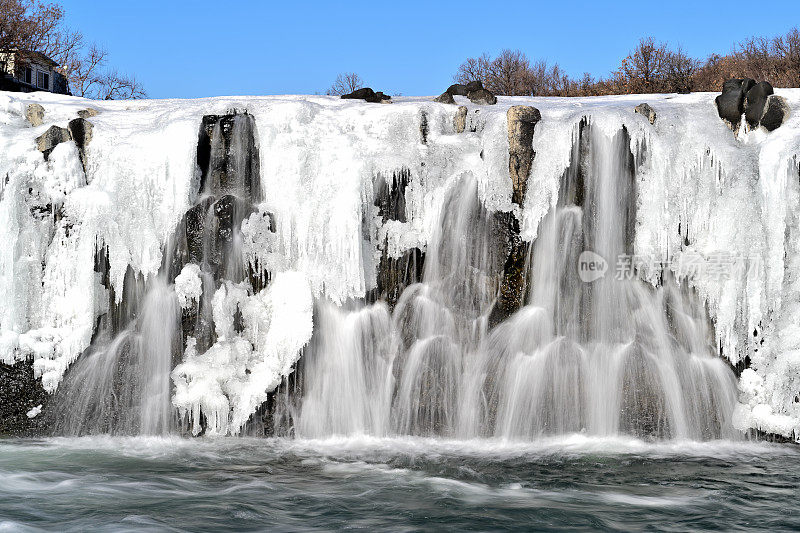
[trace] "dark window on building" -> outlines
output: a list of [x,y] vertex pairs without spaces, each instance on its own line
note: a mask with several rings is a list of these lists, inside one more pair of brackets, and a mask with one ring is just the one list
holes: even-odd
[[42,72],[37,72],[37,87],[41,89],[49,90],[49,74]]
[[30,67],[25,67],[23,71],[23,81],[28,84],[32,84],[32,71]]
[[3,74],[5,74],[7,65],[6,61],[0,61],[0,75]]

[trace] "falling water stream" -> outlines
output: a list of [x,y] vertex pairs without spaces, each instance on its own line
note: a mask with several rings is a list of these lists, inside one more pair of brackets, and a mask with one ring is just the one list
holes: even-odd
[[332,435],[411,435],[468,438],[492,436],[526,440],[571,433],[607,436],[626,434],[650,438],[707,439],[739,437],[729,422],[737,399],[734,373],[714,352],[710,324],[697,298],[667,275],[657,289],[632,276],[618,276],[613,270],[596,280],[580,280],[578,266],[582,252],[590,251],[613,265],[616,258],[631,254],[635,220],[635,168],[625,130],[610,138],[589,125],[582,130],[585,147],[566,174],[558,204],[543,221],[527,261],[528,294],[524,307],[490,331],[486,329],[498,282],[492,266],[497,263],[494,220],[479,203],[476,179],[466,174],[451,188],[427,255],[422,282],[406,288],[392,314],[383,302],[351,311],[322,303],[318,331],[306,359],[304,392],[295,429],[300,436],[317,438]]

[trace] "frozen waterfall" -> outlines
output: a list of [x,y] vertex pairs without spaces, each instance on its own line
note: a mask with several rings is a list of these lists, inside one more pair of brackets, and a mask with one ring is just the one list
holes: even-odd
[[[565,99],[502,97],[491,107],[456,97],[465,110],[425,98],[397,98],[387,106],[321,96],[216,98],[187,101],[92,102],[88,140],[62,142],[44,152],[34,142],[49,128],[62,128],[91,102],[49,94],[1,94],[0,103],[0,288],[0,361],[28,365],[45,400],[36,424],[54,434],[253,434],[315,438],[357,436],[532,440],[568,433],[678,440],[740,439],[749,429],[791,437],[800,433],[800,333],[797,328],[800,222],[800,112],[772,133],[761,129],[733,132],[718,118],[711,93]],[[31,127],[24,118],[27,104],[42,104],[46,124]],[[654,125],[633,110],[644,98],[659,114]],[[795,111],[800,105],[800,90],[779,90]]]

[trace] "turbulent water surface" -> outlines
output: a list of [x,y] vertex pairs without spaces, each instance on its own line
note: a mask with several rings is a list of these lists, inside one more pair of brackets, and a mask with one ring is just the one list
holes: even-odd
[[435,530],[445,528],[480,530],[519,529],[642,529],[668,531],[695,529],[731,530],[735,529],[790,530],[800,526],[796,486],[800,485],[800,451],[795,446],[725,442],[648,444],[632,439],[599,439],[575,435],[536,443],[514,444],[491,440],[459,441],[424,439],[275,440],[222,438],[197,440],[149,438],[95,438],[0,441],[0,530],[161,530],[321,530],[382,527],[400,531]]

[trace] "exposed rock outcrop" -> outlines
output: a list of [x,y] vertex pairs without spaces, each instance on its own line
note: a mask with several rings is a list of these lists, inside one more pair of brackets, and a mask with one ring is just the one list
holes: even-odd
[[454,126],[456,133],[461,133],[465,131],[466,127],[466,119],[468,110],[466,106],[459,106],[453,120]]
[[92,108],[88,108],[83,110],[79,110],[77,114],[80,118],[87,119],[96,116],[100,113],[97,109]]
[[448,92],[444,92],[439,96],[434,99],[435,102],[447,104],[456,104],[455,99],[454,99],[452,94]]
[[541,119],[541,112],[533,106],[513,106],[507,110],[509,153],[509,172],[513,186],[512,201],[522,207],[527,187],[527,181],[533,161],[534,153],[532,146],[532,142],[535,126]]
[[68,129],[79,150],[79,154],[84,171],[86,170],[86,157],[85,152],[87,144],[92,140],[93,130],[93,124],[83,118],[77,118],[72,120],[68,124]]
[[763,114],[767,98],[774,93],[773,88],[769,82],[765,81],[761,81],[753,86],[747,93],[744,100],[744,107],[745,117],[748,123],[752,128],[758,125]]
[[766,100],[763,114],[760,120],[760,124],[770,132],[781,126],[790,115],[790,107],[784,98],[778,95],[772,94]]
[[[507,230],[508,250],[497,300],[490,315],[490,327],[498,324],[523,306],[526,292],[526,270],[525,265],[530,245],[521,238],[519,221],[513,213],[498,214]],[[527,182],[535,153],[531,144],[536,124],[541,120],[541,112],[533,106],[513,106],[507,112],[509,152],[509,174],[512,181],[512,201],[522,208],[527,188]]]
[[743,113],[750,128],[755,128],[762,126],[769,131],[779,128],[788,116],[790,111],[787,103],[784,98],[774,94],[773,88],[769,82],[763,81],[757,83],[750,78],[726,80],[723,85],[723,92],[715,100],[719,116],[724,120],[734,132],[738,130]]
[[35,103],[27,105],[25,119],[34,127],[42,125],[45,111],[42,105]]
[[475,80],[470,82],[466,84],[454,84],[449,87],[446,92],[452,95],[468,96],[470,92],[474,92],[483,89],[482,82],[479,80]]
[[651,125],[654,125],[657,115],[654,109],[647,103],[643,103],[636,106],[634,112],[642,115],[647,118]]
[[481,88],[474,91],[470,91],[467,96],[472,103],[480,105],[493,105],[497,103],[497,99],[493,93],[483,88]]
[[28,436],[43,432],[45,428],[45,421],[43,416],[39,414],[48,401],[49,396],[44,390],[40,379],[34,377],[32,363],[28,361],[19,361],[12,365],[0,363],[0,435]]
[[372,88],[366,87],[365,88],[356,89],[356,90],[348,94],[342,95],[340,99],[362,99],[370,103],[382,103],[387,102],[392,98],[379,91],[375,92]]
[[722,94],[716,97],[715,101],[719,116],[730,123],[733,129],[736,129],[744,112],[744,98],[748,91],[755,85],[755,81],[746,77],[745,79],[732,79],[725,81],[723,85]]
[[36,139],[37,149],[43,153],[45,160],[48,160],[50,154],[58,144],[72,140],[72,137],[68,129],[53,125],[47,131]]

